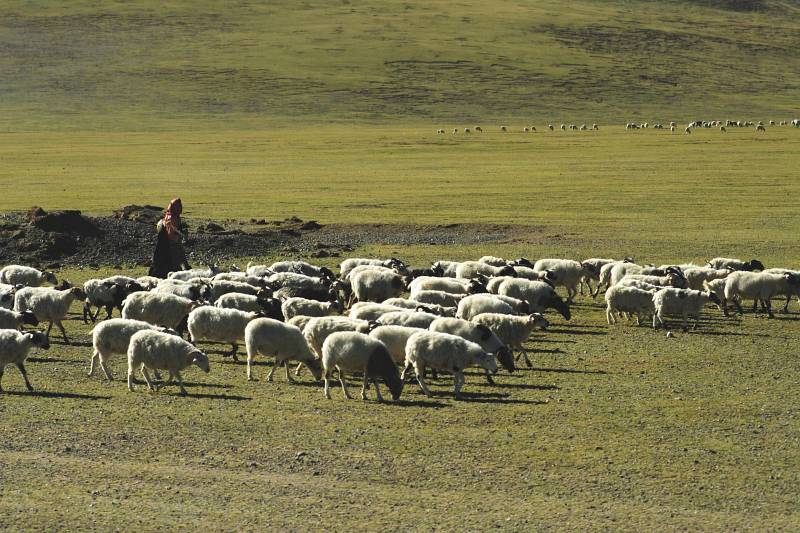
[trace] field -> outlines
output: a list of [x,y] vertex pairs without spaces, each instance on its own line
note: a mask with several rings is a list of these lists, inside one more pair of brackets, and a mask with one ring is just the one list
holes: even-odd
[[[796,200],[800,194],[800,128],[695,129],[691,135],[651,130],[625,132],[626,121],[685,124],[694,119],[790,120],[797,117],[800,8],[795,0],[576,0],[567,6],[558,0],[291,2],[156,2],[11,1],[0,9],[0,211],[79,209],[89,215],[106,215],[127,204],[163,204],[180,194],[191,227],[210,219],[232,225],[255,218],[318,220],[328,232],[356,228],[378,236],[347,255],[399,257],[418,268],[440,259],[634,256],[639,263],[700,262],[715,256],[760,258],[767,266],[798,267]],[[431,400],[409,382],[399,403],[346,401],[337,387],[329,401],[307,374],[294,386],[280,372],[267,384],[271,360],[257,359],[256,382],[246,382],[244,357],[236,364],[210,344],[212,373],[185,372],[190,397],[181,399],[176,388],[128,393],[124,356],[111,359],[114,382],[87,376],[92,327],[81,322],[77,304],[66,323],[69,347],[54,333],[50,351],[34,351],[26,367],[36,392],[28,393],[16,368],[6,368],[0,405],[0,529],[9,530],[467,530],[790,531],[800,529],[800,434],[797,342],[800,331],[798,302],[771,320],[759,313],[728,318],[709,306],[697,331],[685,333],[673,322],[671,335],[629,323],[607,326],[603,301],[580,295],[568,323],[550,312],[551,328],[528,342],[534,367],[499,373],[491,387],[477,371],[468,373],[464,401],[454,401],[449,377],[434,382]],[[110,256],[99,269],[59,260],[58,278],[76,282],[117,273],[145,273]],[[228,258],[239,265],[301,254],[275,248]],[[548,123],[600,124],[598,132],[546,132]],[[469,135],[449,131],[477,124],[486,132]],[[425,240],[430,227],[438,231],[436,245]],[[340,257],[311,261],[333,267]],[[461,236],[441,245],[449,229]],[[472,230],[486,239],[462,239]]]

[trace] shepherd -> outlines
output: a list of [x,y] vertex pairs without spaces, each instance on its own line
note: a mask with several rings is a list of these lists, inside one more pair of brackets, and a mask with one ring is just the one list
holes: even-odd
[[157,223],[157,240],[149,273],[153,277],[166,278],[169,273],[190,268],[187,260],[183,242],[185,235],[185,229],[181,223],[180,216],[182,212],[182,203],[180,198],[174,198],[169,204],[163,218]]

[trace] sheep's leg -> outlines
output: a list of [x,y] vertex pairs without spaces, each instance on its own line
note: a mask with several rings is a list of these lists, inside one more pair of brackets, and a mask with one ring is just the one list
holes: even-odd
[[252,365],[254,356],[252,354],[248,353],[247,364],[247,380],[250,381],[254,381],[254,378],[252,372]]
[[46,333],[46,336],[49,342],[49,340],[50,334],[53,327],[53,324],[52,320],[49,324],[49,326]]
[[93,375],[94,371],[95,360],[98,359],[99,361],[99,353],[95,350],[92,355],[91,359],[90,360],[90,368],[87,374],[87,377],[91,377]]
[[272,382],[274,373],[281,363],[276,356],[275,362],[272,367],[269,373],[267,378],[268,382]]
[[109,381],[113,381],[113,376],[110,372],[105,365],[105,363],[102,357],[98,355],[98,361],[101,369],[102,369],[106,376]]
[[367,400],[366,391],[368,387],[368,379],[369,381],[368,375],[365,368],[363,379],[363,382],[361,392],[361,399],[363,400]]
[[738,314],[743,315],[743,311],[739,300],[738,298],[733,300],[735,305],[737,309]]
[[401,382],[405,383],[406,378],[407,374],[411,369],[413,365],[411,363],[407,363],[404,368],[401,374]]
[[642,324],[642,316],[641,312],[637,312],[636,317],[636,326],[641,326]]
[[415,372],[419,385],[423,392],[427,397],[431,397],[432,395],[425,382],[425,377],[424,379],[425,371],[425,366],[415,366]]
[[146,384],[151,391],[155,391],[156,390],[149,377],[149,375],[146,368],[145,367],[143,363],[141,369],[142,370],[140,370]]
[[23,377],[26,386],[29,392],[33,392],[33,388],[28,378],[27,372],[23,362],[17,362],[16,365]]
[[2,386],[2,380],[4,372],[4,368],[0,368],[0,395],[3,391]]
[[236,343],[232,343],[232,350],[227,355],[231,356],[233,360],[233,361],[238,362],[237,351],[238,353],[238,344]]
[[613,312],[611,308],[607,308],[606,314],[608,325],[613,325],[616,321],[614,318]]
[[485,373],[488,385],[494,385],[495,383],[492,379],[490,371],[485,369]]
[[69,341],[64,327],[61,321],[56,321],[56,323],[62,334],[64,339],[65,344],[69,344]]
[[127,379],[128,383],[128,388],[130,392],[134,391],[133,382],[133,375],[134,371],[133,367],[129,366]]
[[330,377],[330,372],[326,372],[324,378],[324,397],[327,399],[331,399],[330,391],[329,389],[330,387],[329,382],[331,375]]
[[295,371],[295,376],[300,376],[302,372],[303,363],[298,363],[298,364]]
[[383,402],[383,400],[379,387],[379,383],[377,379],[373,378],[372,381],[375,387],[376,396],[378,402]]
[[788,313],[788,307],[791,300],[791,294],[790,294],[788,295],[787,295],[785,303],[781,311],[783,313]]
[[90,307],[88,303],[84,303],[83,312],[83,318],[84,324],[88,324],[88,320],[87,317],[91,317],[91,311]]
[[290,366],[288,361],[286,361],[284,365],[286,375],[288,382],[293,384],[297,382],[296,381],[290,374],[290,370],[289,368]]
[[596,298],[599,294],[601,287],[603,284],[603,283],[599,281],[593,294],[592,295],[593,298]]
[[462,399],[461,393],[461,389],[463,385],[465,379],[462,371],[457,370],[453,372],[454,376],[454,393],[455,399],[459,400]]
[[774,318],[774,315],[771,308],[771,298],[767,297],[763,302],[765,305],[767,313],[769,318]]
[[688,313],[686,312],[685,311],[682,315],[683,324],[682,322],[683,331],[686,332],[688,331]]
[[[183,396],[187,396],[188,394],[184,386],[180,372],[176,370],[174,373],[174,378],[177,379],[177,382],[180,388],[180,395]],[[173,378],[173,374],[171,370],[170,374]]]
[[346,399],[352,399],[350,395],[349,394],[346,383],[344,378],[345,378],[344,372],[342,372],[340,368],[338,372],[339,376],[339,380]]
[[525,361],[527,367],[530,368],[532,367],[532,364],[529,358],[527,350],[523,347],[520,347],[520,351],[521,351],[524,357],[524,361]]
[[653,329],[658,329],[659,324],[663,325],[663,321],[660,316],[658,312],[655,312],[653,316]]

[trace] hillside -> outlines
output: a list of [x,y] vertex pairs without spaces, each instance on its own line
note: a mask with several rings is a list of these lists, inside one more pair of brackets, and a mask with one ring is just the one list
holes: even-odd
[[211,127],[257,128],[294,122],[357,121],[458,122],[514,120],[622,122],[629,119],[686,118],[701,116],[789,118],[797,113],[800,63],[800,3],[765,0],[627,1],[581,0],[570,2],[501,0],[461,2],[346,0],[340,2],[288,1],[225,3],[204,1],[116,3],[74,2],[63,4],[13,1],[0,5],[0,112],[3,131],[71,129],[96,130],[142,130]]

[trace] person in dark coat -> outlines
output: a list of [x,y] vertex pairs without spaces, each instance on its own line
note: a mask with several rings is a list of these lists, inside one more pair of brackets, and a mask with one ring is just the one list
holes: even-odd
[[183,243],[185,231],[181,224],[182,203],[180,198],[175,198],[169,204],[164,216],[157,225],[157,240],[149,275],[165,279],[169,273],[190,268],[187,260]]

